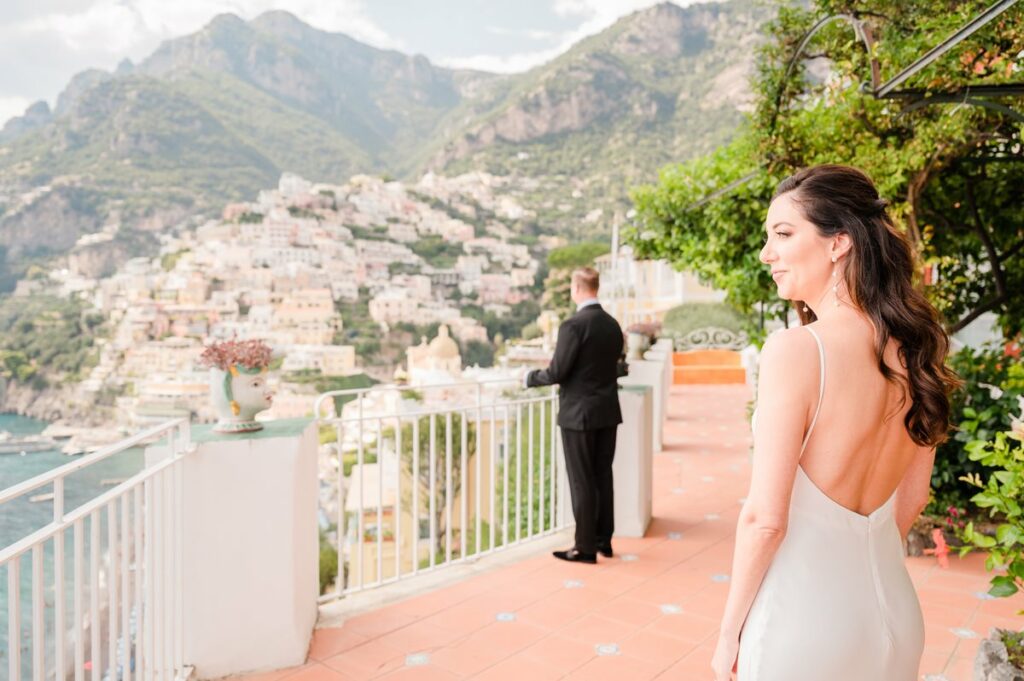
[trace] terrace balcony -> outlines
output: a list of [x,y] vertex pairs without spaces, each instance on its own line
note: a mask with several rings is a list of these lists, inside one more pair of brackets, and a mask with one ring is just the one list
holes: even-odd
[[[242,681],[301,681],[384,678],[437,679],[570,678],[709,679],[709,663],[728,586],[735,524],[750,476],[749,387],[745,384],[673,384],[673,358],[663,345],[647,355],[648,367],[621,392],[625,416],[616,457],[616,556],[592,566],[556,562],[549,553],[572,542],[553,391],[482,384],[446,386],[443,401],[414,402],[394,388],[322,396],[321,418],[273,422],[253,437],[222,437],[181,420],[162,425],[1,492],[5,513],[29,494],[53,489],[53,521],[0,551],[4,574],[6,653],[3,667],[9,679],[173,679],[233,677]],[[969,556],[943,569],[930,557],[907,559],[926,617],[926,647],[920,673],[925,680],[967,681],[979,641],[994,626],[1018,629],[1024,599],[986,599],[989,578],[980,556]],[[65,499],[67,477],[133,448],[145,450],[141,472],[91,500]],[[335,576],[317,574],[334,556],[340,568]]]

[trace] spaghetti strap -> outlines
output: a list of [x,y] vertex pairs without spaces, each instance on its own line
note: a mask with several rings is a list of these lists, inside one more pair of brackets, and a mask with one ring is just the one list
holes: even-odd
[[804,327],[813,336],[818,347],[820,372],[819,397],[818,404],[811,423],[802,443],[801,452],[802,453],[813,431],[820,412],[821,406],[823,399],[825,383],[825,356],[822,342],[816,332],[809,326]]

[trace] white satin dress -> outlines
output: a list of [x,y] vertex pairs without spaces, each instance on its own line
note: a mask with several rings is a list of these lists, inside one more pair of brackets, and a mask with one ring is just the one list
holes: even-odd
[[[894,517],[895,494],[868,516],[846,509],[822,492],[798,465],[790,507],[787,533],[767,572],[742,629],[738,660],[738,681],[915,681],[924,645],[924,625],[918,598],[905,566],[903,545]],[[825,383],[825,353],[820,339],[813,329],[805,327],[816,338],[820,359],[819,404],[803,444],[805,448],[820,412]]]

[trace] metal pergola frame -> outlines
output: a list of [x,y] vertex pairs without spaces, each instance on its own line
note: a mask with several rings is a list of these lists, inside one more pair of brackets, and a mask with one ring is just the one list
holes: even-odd
[[[978,106],[999,112],[1024,124],[1024,114],[992,99],[1024,95],[1024,82],[964,87],[954,91],[937,91],[924,88],[897,89],[897,87],[924,69],[965,39],[1017,4],[1021,0],[999,0],[886,82],[881,82],[880,66],[875,58],[871,57],[871,82],[862,84],[863,91],[878,99],[905,100],[905,113],[936,104],[952,104]],[[869,25],[856,14],[835,14],[820,19],[804,35],[796,51],[789,61],[777,94],[771,124],[773,130],[781,108],[784,85],[815,35],[826,26],[837,20],[843,20],[850,24],[868,54],[872,53],[874,39]],[[685,210],[697,208],[747,183],[759,174],[760,169],[751,172],[687,206]]]

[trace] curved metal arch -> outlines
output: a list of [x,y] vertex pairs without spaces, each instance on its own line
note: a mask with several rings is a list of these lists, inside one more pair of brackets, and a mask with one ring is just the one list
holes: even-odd
[[[785,85],[788,81],[798,61],[803,55],[810,42],[818,32],[836,20],[842,19],[851,25],[857,38],[864,44],[866,50],[870,56],[873,43],[870,33],[865,27],[865,22],[854,15],[842,13],[825,17],[817,21],[804,35],[797,49],[788,62],[785,73],[779,84],[776,96],[775,105],[771,121],[770,129],[773,133],[782,104],[782,98]],[[871,61],[873,86],[878,84],[879,74],[877,62],[873,57]]]
[[970,97],[960,97],[945,95],[934,95],[930,97],[920,99],[904,106],[903,113],[908,113],[912,111],[936,104],[964,104],[986,108],[1004,114],[1024,125],[1024,114],[999,103],[987,100]]
[[[881,81],[880,65],[874,57],[870,57],[871,71],[871,82],[861,84],[864,92],[876,98],[896,98],[900,93],[891,89],[961,40],[979,29],[1021,0],[1001,0],[970,22],[884,85]],[[840,18],[851,25],[857,39],[862,42],[869,57],[872,51],[874,40],[865,21],[854,14],[839,13],[819,19],[804,35],[796,51],[790,59],[778,88],[769,128],[773,134],[781,107],[784,88],[797,62],[803,55],[808,45],[815,35],[827,25]],[[927,98],[915,101],[905,107],[905,113],[933,104],[946,103],[958,103],[981,107],[1000,112],[1024,124],[1024,115],[1003,105],[990,101],[967,96],[934,95]],[[705,197],[687,206],[685,210],[698,207],[729,192],[756,177],[759,171],[753,171]]]

